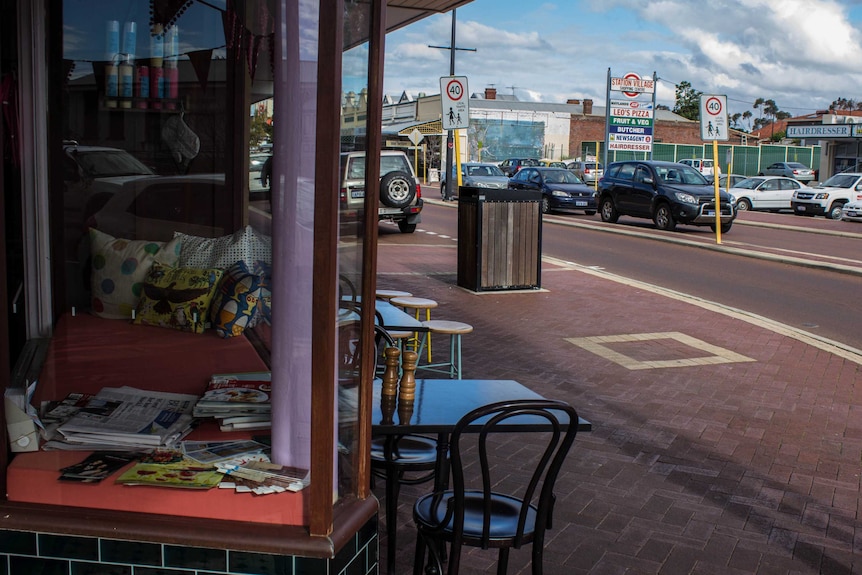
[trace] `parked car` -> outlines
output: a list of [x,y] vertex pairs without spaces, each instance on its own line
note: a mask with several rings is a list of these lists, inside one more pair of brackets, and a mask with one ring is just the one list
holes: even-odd
[[565,169],[567,167],[565,163],[560,161],[544,160],[539,160],[539,165],[543,167],[552,167],[561,168]]
[[[505,189],[508,184],[508,179],[496,164],[486,163],[467,162],[461,164],[461,182],[463,186],[467,186],[483,188],[488,188]],[[441,183],[441,197],[445,200],[449,199],[446,195],[447,180],[445,175]],[[457,182],[453,180],[453,190],[457,196]],[[454,179],[454,165],[451,174]]]
[[832,176],[824,182],[812,187],[806,187],[796,191],[791,201],[791,205],[795,215],[806,216],[824,215],[830,219],[841,219],[844,205],[848,203],[862,200],[862,173],[844,172]]
[[539,166],[539,162],[537,159],[523,158],[511,158],[505,160],[499,164],[499,167],[506,176],[510,178],[516,174],[522,167],[529,166]]
[[735,206],[738,211],[759,210],[779,211],[791,209],[791,202],[794,192],[807,186],[794,179],[781,176],[755,176],[744,180],[727,191],[736,199]]
[[[748,176],[741,175],[737,174],[728,174],[730,175],[721,174],[719,177],[719,186],[725,188],[725,189],[734,187],[736,185],[740,182],[748,178]],[[706,178],[708,182],[712,183],[714,179],[714,175],[713,177],[708,177]]]
[[128,181],[155,176],[155,172],[127,151],[117,148],[98,146],[83,146],[71,141],[64,142],[63,177],[65,185],[64,198],[66,209],[75,211],[82,221],[100,209]]
[[845,203],[843,207],[841,219],[847,221],[853,221],[862,222],[862,200]]
[[215,237],[225,234],[232,224],[229,210],[223,209],[228,197],[225,187],[224,174],[195,174],[178,176],[152,177],[126,182],[118,192],[111,197],[99,211],[89,218],[88,225],[116,237],[165,241],[172,239],[175,231],[203,237]]
[[[614,223],[622,215],[652,219],[658,229],[673,230],[677,223],[711,227],[715,231],[716,215],[714,184],[709,184],[699,172],[690,166],[679,163],[656,161],[632,161],[613,162],[607,169],[598,186],[598,206],[603,221]],[[722,232],[729,231],[736,216],[732,198],[726,191],[720,190],[720,219]]]
[[783,176],[796,179],[803,182],[811,182],[815,180],[815,174],[813,170],[798,162],[776,162],[761,171],[758,175],[768,175]]
[[583,210],[586,215],[594,215],[596,211],[595,191],[569,170],[561,168],[541,167],[529,167],[521,169],[514,177],[509,179],[508,188],[513,189],[542,191],[541,209],[543,213],[548,213],[554,210]]
[[713,159],[701,158],[695,158],[693,159],[684,159],[678,160],[678,162],[689,166],[697,170],[705,177],[709,178],[714,177],[715,173],[721,174],[720,166],[715,166]]
[[[408,157],[402,150],[382,150],[380,158],[380,171],[378,220],[389,220],[395,222],[402,233],[413,233],[421,219],[422,201],[421,190]],[[359,151],[341,153],[341,176],[340,201],[344,217],[348,218],[359,213],[364,205],[365,189],[365,152]]]
[[586,183],[593,184],[603,176],[603,165],[594,161],[575,161],[568,164],[567,168],[572,171]]

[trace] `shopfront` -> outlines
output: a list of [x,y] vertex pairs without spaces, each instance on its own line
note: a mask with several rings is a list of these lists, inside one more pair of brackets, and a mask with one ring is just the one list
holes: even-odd
[[[384,32],[467,2],[463,0],[407,1],[327,0],[0,0],[0,79],[3,91],[0,179],[4,196],[2,290],[7,305],[0,312],[4,389],[42,360],[52,369],[38,376],[37,400],[56,400],[67,382],[98,382],[107,373],[117,374],[111,386],[150,380],[156,392],[194,385],[217,365],[263,367],[272,373],[272,457],[278,464],[310,469],[311,484],[300,493],[271,495],[268,503],[223,505],[203,498],[211,494],[171,492],[148,506],[136,488],[101,486],[98,494],[44,479],[65,456],[30,450],[2,422],[3,444],[18,446],[2,452],[1,573],[131,573],[142,569],[218,573],[377,573],[377,503],[368,491],[373,308],[346,322],[338,308],[347,285],[371,300],[375,286],[377,217],[377,197],[367,193],[365,209],[345,224],[338,197],[342,92],[367,90],[370,105],[364,123],[368,190],[378,187]],[[235,307],[212,312],[199,307],[182,307],[168,294],[179,285],[171,282],[155,297],[149,289],[172,268],[185,268],[183,282],[230,274],[240,263],[266,287],[255,294],[254,321],[242,321]],[[255,149],[250,110],[272,110],[272,176],[266,193],[250,189],[250,159]],[[145,276],[133,276],[150,255],[156,262]],[[137,246],[134,256],[114,260],[115,252]],[[220,334],[205,325],[205,317],[223,328]],[[117,366],[122,358],[138,361]]]

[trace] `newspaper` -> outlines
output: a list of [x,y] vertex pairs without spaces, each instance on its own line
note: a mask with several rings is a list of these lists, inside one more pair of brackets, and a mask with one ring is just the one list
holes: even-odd
[[112,445],[149,448],[163,446],[173,446],[190,431],[193,420],[191,413],[198,396],[192,395],[149,391],[126,386],[119,388],[104,388],[58,429],[64,440],[72,444],[95,445]]

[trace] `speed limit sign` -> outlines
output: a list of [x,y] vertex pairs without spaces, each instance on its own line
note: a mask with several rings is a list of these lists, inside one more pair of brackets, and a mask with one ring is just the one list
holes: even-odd
[[467,78],[463,76],[449,76],[440,78],[441,97],[442,111],[441,109],[442,129],[447,130],[461,129],[469,127],[469,96],[467,92]]
[[700,114],[701,136],[702,140],[729,140],[728,125],[728,117],[726,103],[726,96],[720,95],[700,95]]

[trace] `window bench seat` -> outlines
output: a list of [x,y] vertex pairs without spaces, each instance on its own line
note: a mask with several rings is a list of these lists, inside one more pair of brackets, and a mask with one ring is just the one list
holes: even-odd
[[[51,340],[32,404],[38,406],[42,401],[62,399],[71,392],[96,393],[104,387],[128,386],[150,390],[201,395],[212,374],[269,370],[247,337],[220,338],[212,330],[200,335],[163,328],[137,325],[121,320],[106,320],[86,314],[62,316]],[[98,483],[90,484],[57,481],[61,468],[81,460],[90,452],[74,451],[38,451],[16,454],[7,469],[7,499],[11,502],[53,505],[284,525],[304,525],[308,523],[307,491],[260,496],[216,488],[204,491],[138,486],[115,485],[113,481],[121,471]],[[186,438],[197,440],[224,440],[251,437],[249,432],[222,433],[214,421],[205,421]]]

